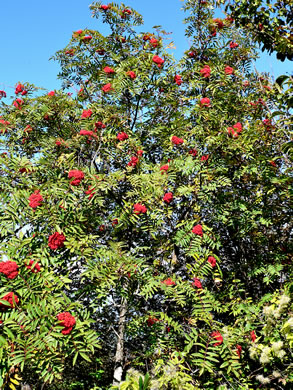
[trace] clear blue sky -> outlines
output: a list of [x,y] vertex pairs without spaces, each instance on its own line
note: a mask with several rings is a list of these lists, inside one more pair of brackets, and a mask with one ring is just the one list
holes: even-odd
[[[68,43],[73,31],[86,28],[101,29],[101,20],[92,19],[88,6],[92,3],[88,0],[51,0],[47,1],[37,0],[0,0],[1,31],[0,50],[1,54],[0,67],[0,89],[4,89],[9,95],[13,92],[15,84],[19,81],[32,83],[37,86],[44,87],[50,90],[60,88],[60,83],[56,77],[59,70],[59,65],[48,58]],[[184,14],[180,9],[182,5],[181,0],[129,0],[123,2],[133,7],[144,16],[145,24],[145,30],[150,30],[153,25],[161,25],[167,31],[173,32],[172,38],[177,48],[176,57],[190,46],[184,35],[184,26],[182,22]],[[271,56],[262,53],[262,58],[257,63],[257,70],[270,72],[276,77],[281,74],[292,71],[292,62],[287,61],[283,63],[275,59],[275,55]]]

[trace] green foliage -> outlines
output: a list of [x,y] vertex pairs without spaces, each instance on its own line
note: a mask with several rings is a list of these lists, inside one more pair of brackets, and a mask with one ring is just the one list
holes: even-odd
[[126,376],[126,379],[118,386],[112,386],[111,389],[130,390],[146,390],[150,389],[150,378],[149,374],[146,374],[145,377],[141,376],[140,373],[134,370],[129,370]]
[[227,7],[238,25],[242,26],[250,31],[258,42],[261,43],[263,51],[266,50],[270,53],[275,52],[277,53],[277,58],[283,61],[286,59],[293,61],[293,48],[292,35],[293,31],[292,24],[292,4],[291,0],[279,1],[274,1],[268,0],[264,2],[260,0],[251,1],[245,0],[238,0],[229,2]]

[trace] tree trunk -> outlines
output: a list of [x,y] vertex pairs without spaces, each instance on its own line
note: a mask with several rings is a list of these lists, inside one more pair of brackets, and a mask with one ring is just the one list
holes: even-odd
[[127,303],[125,298],[122,298],[121,302],[119,318],[118,329],[116,352],[115,357],[114,376],[113,381],[113,385],[119,385],[122,379],[123,370],[124,354],[124,339],[125,323],[127,308]]

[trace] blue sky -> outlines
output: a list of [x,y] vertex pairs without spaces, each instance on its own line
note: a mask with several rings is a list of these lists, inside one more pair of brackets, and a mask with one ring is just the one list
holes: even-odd
[[[56,51],[65,47],[71,36],[73,31],[86,28],[101,29],[102,21],[91,18],[89,7],[91,2],[87,0],[51,0],[47,1],[35,0],[17,0],[11,1],[1,0],[0,8],[1,22],[1,31],[0,50],[1,54],[0,69],[0,89],[4,89],[9,95],[14,92],[14,85],[19,81],[32,83],[37,86],[46,88],[50,90],[59,88],[61,83],[57,79],[59,68],[58,64],[48,60]],[[145,24],[144,30],[150,30],[153,25],[161,25],[167,31],[173,32],[172,39],[175,43],[177,55],[187,49],[190,45],[184,34],[184,26],[182,22],[184,14],[180,9],[182,5],[181,0],[127,0],[127,5],[133,7],[144,16]],[[292,62],[287,61],[283,63],[275,59],[275,55],[262,54],[256,66],[259,71],[268,71],[276,77],[281,74],[292,71]]]

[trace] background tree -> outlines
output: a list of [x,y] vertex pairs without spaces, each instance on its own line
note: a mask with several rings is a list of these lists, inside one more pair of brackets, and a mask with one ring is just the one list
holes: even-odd
[[236,25],[241,26],[248,30],[253,36],[255,40],[261,44],[263,52],[265,50],[270,53],[275,52],[278,59],[282,61],[286,59],[293,61],[293,5],[291,0],[274,1],[268,0],[264,2],[260,0],[255,1],[239,0],[226,2],[227,6],[233,18],[235,19]]
[[[1,309],[2,383],[13,387],[22,378],[33,386],[54,389],[105,389],[111,386],[123,388],[182,389],[249,388],[261,385],[290,386],[290,356],[292,320],[289,316],[291,263],[289,242],[291,237],[289,205],[290,165],[289,110],[281,104],[283,94],[282,83],[273,84],[268,75],[260,75],[251,70],[251,60],[256,57],[255,45],[245,31],[236,28],[231,17],[216,18],[209,2],[188,0],[184,3],[186,33],[193,44],[178,63],[166,51],[165,32],[158,27],[152,32],[136,32],[143,22],[140,14],[125,5],[93,3],[90,8],[94,17],[101,17],[110,29],[107,36],[92,30],[75,30],[69,44],[54,57],[60,64],[64,90],[38,95],[39,90],[27,83],[17,83],[13,105],[2,104],[1,211],[1,251],[11,263],[0,262],[1,291]],[[74,85],[80,88],[76,98],[66,93],[66,88]]]

